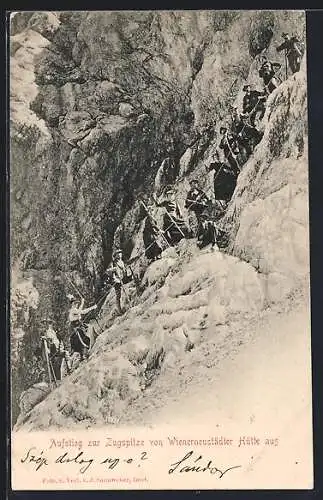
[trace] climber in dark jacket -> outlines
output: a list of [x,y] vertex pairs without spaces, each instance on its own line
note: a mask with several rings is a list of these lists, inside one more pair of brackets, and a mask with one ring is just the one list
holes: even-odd
[[262,65],[259,71],[259,76],[263,79],[264,87],[265,92],[268,94],[272,93],[279,85],[279,80],[276,74],[281,67],[281,63],[272,62],[266,59]]
[[251,90],[250,85],[246,85],[242,88],[245,93],[243,100],[243,113],[249,115],[249,120],[251,125],[255,127],[255,119],[259,113],[258,119],[260,120],[264,117],[265,111],[265,107],[266,95],[264,91],[260,92],[256,90]]
[[197,246],[201,249],[210,244],[212,245],[212,249],[216,245],[217,241],[217,227],[215,222],[209,218],[208,218],[207,214],[202,214],[199,223],[197,233]]
[[240,116],[240,123],[236,126],[237,139],[239,146],[244,149],[248,158],[252,153],[254,148],[261,140],[263,136],[263,133],[257,130],[257,128],[248,123],[248,115],[242,113]]
[[198,180],[194,179],[190,181],[191,190],[188,191],[184,207],[187,208],[189,212],[189,216],[194,213],[196,219],[194,220],[190,218],[190,227],[192,232],[195,233],[198,225],[201,214],[203,213],[209,202],[209,200],[205,192],[198,187]]
[[240,153],[238,146],[236,138],[230,133],[229,134],[226,127],[220,127],[220,133],[222,137],[218,148],[222,149],[225,156],[234,173],[239,174],[240,170],[240,166],[237,159],[237,155]]
[[285,51],[289,66],[293,74],[299,70],[302,56],[302,51],[300,45],[300,41],[294,36],[290,37],[288,33],[283,33],[282,36],[284,38],[284,42],[275,49],[279,52],[285,49]]
[[214,170],[214,181],[213,179],[214,186],[214,190],[215,200],[229,202],[232,196],[235,189],[237,180],[237,176],[235,172],[233,172],[229,165],[223,162],[217,160],[209,164],[208,171]]

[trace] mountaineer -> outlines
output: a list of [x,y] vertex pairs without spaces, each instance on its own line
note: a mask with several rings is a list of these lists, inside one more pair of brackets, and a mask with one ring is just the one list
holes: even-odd
[[213,179],[215,200],[222,202],[223,201],[227,204],[231,199],[236,186],[237,178],[236,171],[232,171],[229,165],[224,162],[221,162],[218,158],[210,164],[207,169],[209,172],[214,170],[214,177]]
[[157,195],[161,194],[162,190],[166,185],[174,183],[177,173],[175,162],[173,156],[172,157],[170,146],[167,150],[168,155],[162,162],[157,172],[155,179],[155,191]]
[[117,310],[118,314],[122,314],[123,310],[121,306],[121,294],[123,285],[132,280],[132,276],[123,260],[122,250],[118,248],[114,251],[112,259],[112,263],[107,269],[105,273],[107,277],[107,282],[111,284],[115,288],[116,302]]
[[272,93],[279,85],[280,81],[277,75],[277,71],[281,68],[281,63],[271,62],[266,58],[259,70],[259,76],[263,79],[264,87],[265,92],[268,94]]
[[205,247],[210,244],[212,244],[212,250],[217,243],[217,238],[218,232],[216,224],[208,215],[207,213],[203,213],[200,217],[197,232],[197,246],[201,249]]
[[185,223],[179,206],[175,198],[175,194],[172,188],[169,186],[164,189],[163,198],[158,200],[154,195],[153,199],[157,207],[164,207],[166,211],[163,218],[163,229],[166,239],[170,245],[176,245],[181,239],[185,238],[189,238],[191,236],[190,232]]
[[80,354],[80,359],[83,360],[85,353],[87,353],[90,347],[90,332],[87,331],[87,326],[83,323],[82,316],[93,310],[97,308],[96,304],[88,308],[84,308],[84,298],[82,297],[80,303],[77,298],[72,295],[67,296],[71,302],[71,306],[68,317],[69,319],[71,330],[70,338],[71,350],[71,354],[75,353],[75,352]]
[[240,122],[240,117],[239,112],[237,107],[235,106],[236,107],[232,107],[231,114],[231,122],[230,129],[232,133],[232,134],[236,135],[236,130]]
[[143,232],[143,238],[145,250],[145,254],[148,260],[154,261],[161,258],[161,254],[163,250],[162,246],[159,241],[161,230],[159,229],[155,220],[150,214],[147,214],[145,221]]
[[[198,226],[200,217],[203,212],[208,205],[209,201],[207,196],[204,191],[199,188],[197,179],[190,180],[191,189],[188,191],[184,207],[189,211],[189,222],[191,231],[195,234]],[[194,214],[196,216],[194,218],[190,217],[191,214]]]
[[229,133],[226,127],[222,126],[220,128],[220,133],[222,137],[218,147],[223,150],[224,155],[231,167],[235,174],[238,175],[240,171],[240,166],[237,159],[237,156],[240,152],[238,146],[237,141],[233,134]]
[[[288,33],[283,33],[282,35],[284,42],[275,49],[279,52],[285,49],[285,57],[287,58],[288,64],[293,74],[299,70],[302,57],[303,53],[301,46],[301,42],[294,36],[290,37]],[[286,70],[286,78],[287,76],[287,68]]]
[[255,119],[259,113],[258,119],[261,121],[264,116],[265,112],[265,108],[266,94],[263,90],[262,92],[255,90],[251,90],[251,85],[246,85],[242,88],[245,93],[243,99],[243,103],[242,110],[244,114],[248,114],[250,123],[253,126],[255,126]]
[[47,328],[45,334],[40,338],[44,343],[45,355],[45,359],[48,364],[49,378],[50,378],[49,382],[51,382],[51,377],[55,382],[62,380],[62,364],[63,360],[65,360],[67,367],[68,372],[69,370],[69,363],[67,357],[67,352],[64,345],[63,340],[58,338],[57,334],[53,328],[53,323],[51,319],[45,319],[42,324]]
[[248,115],[241,113],[240,116],[240,122],[236,129],[237,136],[236,134],[238,144],[240,149],[244,149],[248,157],[251,155],[255,147],[261,140],[263,136],[263,133],[259,131],[254,125],[248,123]]

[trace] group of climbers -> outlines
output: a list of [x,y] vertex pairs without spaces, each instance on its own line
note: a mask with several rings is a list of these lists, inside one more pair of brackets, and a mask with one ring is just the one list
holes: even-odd
[[214,213],[212,200],[210,200],[205,192],[200,188],[196,179],[192,179],[190,183],[191,187],[187,194],[185,202],[185,208],[187,208],[189,215],[189,222],[192,235],[196,237],[197,241],[197,245],[200,249],[210,244],[212,249],[219,240],[219,236],[223,235],[223,231],[218,227],[214,218]]
[[[237,179],[242,168],[264,135],[256,126],[265,116],[267,98],[278,86],[281,82],[278,72],[281,68],[281,64],[264,59],[258,73],[263,82],[263,90],[256,90],[248,84],[243,86],[242,112],[238,113],[238,108],[233,108],[230,127],[222,125],[219,130],[220,140],[211,162],[206,168],[208,172],[214,170],[213,186],[215,203],[200,187],[196,179],[191,179],[184,206],[188,213],[188,225],[185,221],[172,185],[176,180],[177,170],[170,154],[162,163],[152,199],[153,206],[164,209],[162,229],[158,224],[149,207],[141,200],[145,213],[143,232],[144,253],[149,262],[159,259],[165,248],[177,245],[182,239],[196,238],[198,248],[211,244],[213,248],[226,234],[217,224],[219,208],[222,215],[235,190]],[[44,346],[44,353],[47,365],[49,380],[56,382],[61,379],[63,362],[68,373],[71,369],[71,354],[77,353],[80,361],[84,360],[93,344],[94,333],[92,324],[83,320],[90,311],[97,309],[97,304],[84,309],[84,298],[77,299],[74,295],[69,295],[70,305],[69,315],[70,335],[70,353],[66,349],[53,328],[53,323],[48,320],[43,326],[47,328],[41,339]],[[113,254],[111,264],[105,272],[105,283],[114,289],[115,295],[117,314],[121,315],[124,311],[122,307],[122,293],[126,294],[124,285],[136,279],[129,264],[124,262],[122,249],[117,249]],[[297,38],[283,33],[284,42],[277,47],[277,52],[285,50],[286,76],[287,78],[287,62],[292,73],[299,71],[303,51]],[[214,138],[214,131],[212,126],[212,139]],[[218,212],[214,209],[217,205]]]
[[143,240],[145,248],[145,255],[149,261],[154,261],[160,258],[164,249],[168,247],[175,246],[183,239],[196,238],[198,247],[201,248],[211,243],[213,248],[218,241],[218,236],[223,234],[223,231],[218,228],[216,224],[216,218],[214,203],[200,187],[196,179],[190,180],[190,188],[187,194],[184,206],[188,213],[188,225],[185,220],[180,205],[176,199],[175,190],[172,186],[166,186],[160,197],[152,196],[153,202],[155,207],[159,207],[164,209],[162,227],[159,227],[157,222],[150,212],[154,206],[147,207],[143,201],[140,201],[145,211],[145,219],[143,231]]
[[[277,88],[281,81],[277,73],[281,68],[281,64],[264,58],[258,73],[263,83],[263,90],[256,90],[248,84],[243,86],[242,112],[240,114],[237,107],[233,108],[230,127],[222,125],[219,130],[220,134],[220,140],[211,162],[206,169],[210,172],[214,169],[214,199],[224,210],[230,200],[235,189],[238,176],[244,164],[252,154],[254,149],[262,139],[263,133],[257,128],[257,124],[263,119],[266,109],[266,101],[269,95]],[[189,228],[185,222],[180,207],[175,198],[175,192],[171,185],[165,187],[161,198],[153,197],[154,204],[165,209],[163,220],[163,229],[161,230],[152,216],[146,211],[146,218],[143,236],[147,259],[152,260],[159,259],[163,249],[162,233],[168,244],[175,245],[183,238],[197,237],[198,246],[203,246],[210,243],[215,244],[216,234],[220,232],[215,223],[211,200],[198,186],[198,182],[193,178],[184,206],[188,210],[189,220]],[[283,33],[284,42],[277,47],[277,51],[285,50],[285,57],[293,74],[299,70],[302,54],[300,43],[295,36],[290,37],[287,33]],[[176,170],[173,164],[172,173]]]
[[[237,106],[232,109],[230,130],[225,126],[221,126],[219,131],[221,138],[218,149],[215,153],[214,161],[209,166],[209,170],[214,170],[214,190],[215,200],[223,200],[227,203],[231,198],[235,188],[237,178],[244,163],[248,160],[257,144],[261,141],[263,134],[256,126],[265,116],[267,98],[278,86],[282,81],[278,74],[282,64],[271,61],[264,57],[258,73],[263,83],[263,90],[253,89],[249,83],[243,86],[242,112],[239,114]],[[276,48],[278,52],[285,50],[286,75],[287,79],[287,62],[292,73],[299,71],[303,51],[300,41],[294,36],[290,37],[288,33],[282,33],[284,42]]]

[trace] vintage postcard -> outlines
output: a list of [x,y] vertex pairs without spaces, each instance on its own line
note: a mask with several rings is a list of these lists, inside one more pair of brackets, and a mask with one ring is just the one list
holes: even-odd
[[11,427],[11,477],[13,490],[214,489],[313,489],[311,354],[309,248],[306,16],[304,11],[155,11],[23,11],[10,13],[10,89]]

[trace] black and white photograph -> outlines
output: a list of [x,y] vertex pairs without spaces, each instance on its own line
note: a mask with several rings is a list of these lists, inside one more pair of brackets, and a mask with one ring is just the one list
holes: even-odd
[[[43,464],[40,457],[53,452],[53,478],[59,465],[65,463],[64,475],[80,475],[73,486],[78,489],[89,487],[84,481],[96,463],[87,439],[75,436],[102,436],[97,447],[110,453],[142,453],[150,468],[140,488],[162,488],[153,454],[163,453],[167,488],[278,487],[309,487],[312,483],[312,436],[307,104],[306,18],[305,11],[207,10],[76,11],[22,11],[10,13],[10,333],[12,454],[14,485],[29,477],[34,489],[54,487],[50,480],[50,458]],[[129,481],[106,484],[97,469],[91,488],[134,488],[134,473],[122,470]],[[276,469],[284,456],[286,460],[285,474],[267,474],[260,467]],[[197,463],[211,474],[179,474],[194,469]],[[54,488],[72,488],[63,478]],[[23,446],[37,435],[40,444]],[[149,431],[158,437],[148,442]],[[137,457],[122,455],[129,462]],[[204,431],[191,431],[199,425]]]

